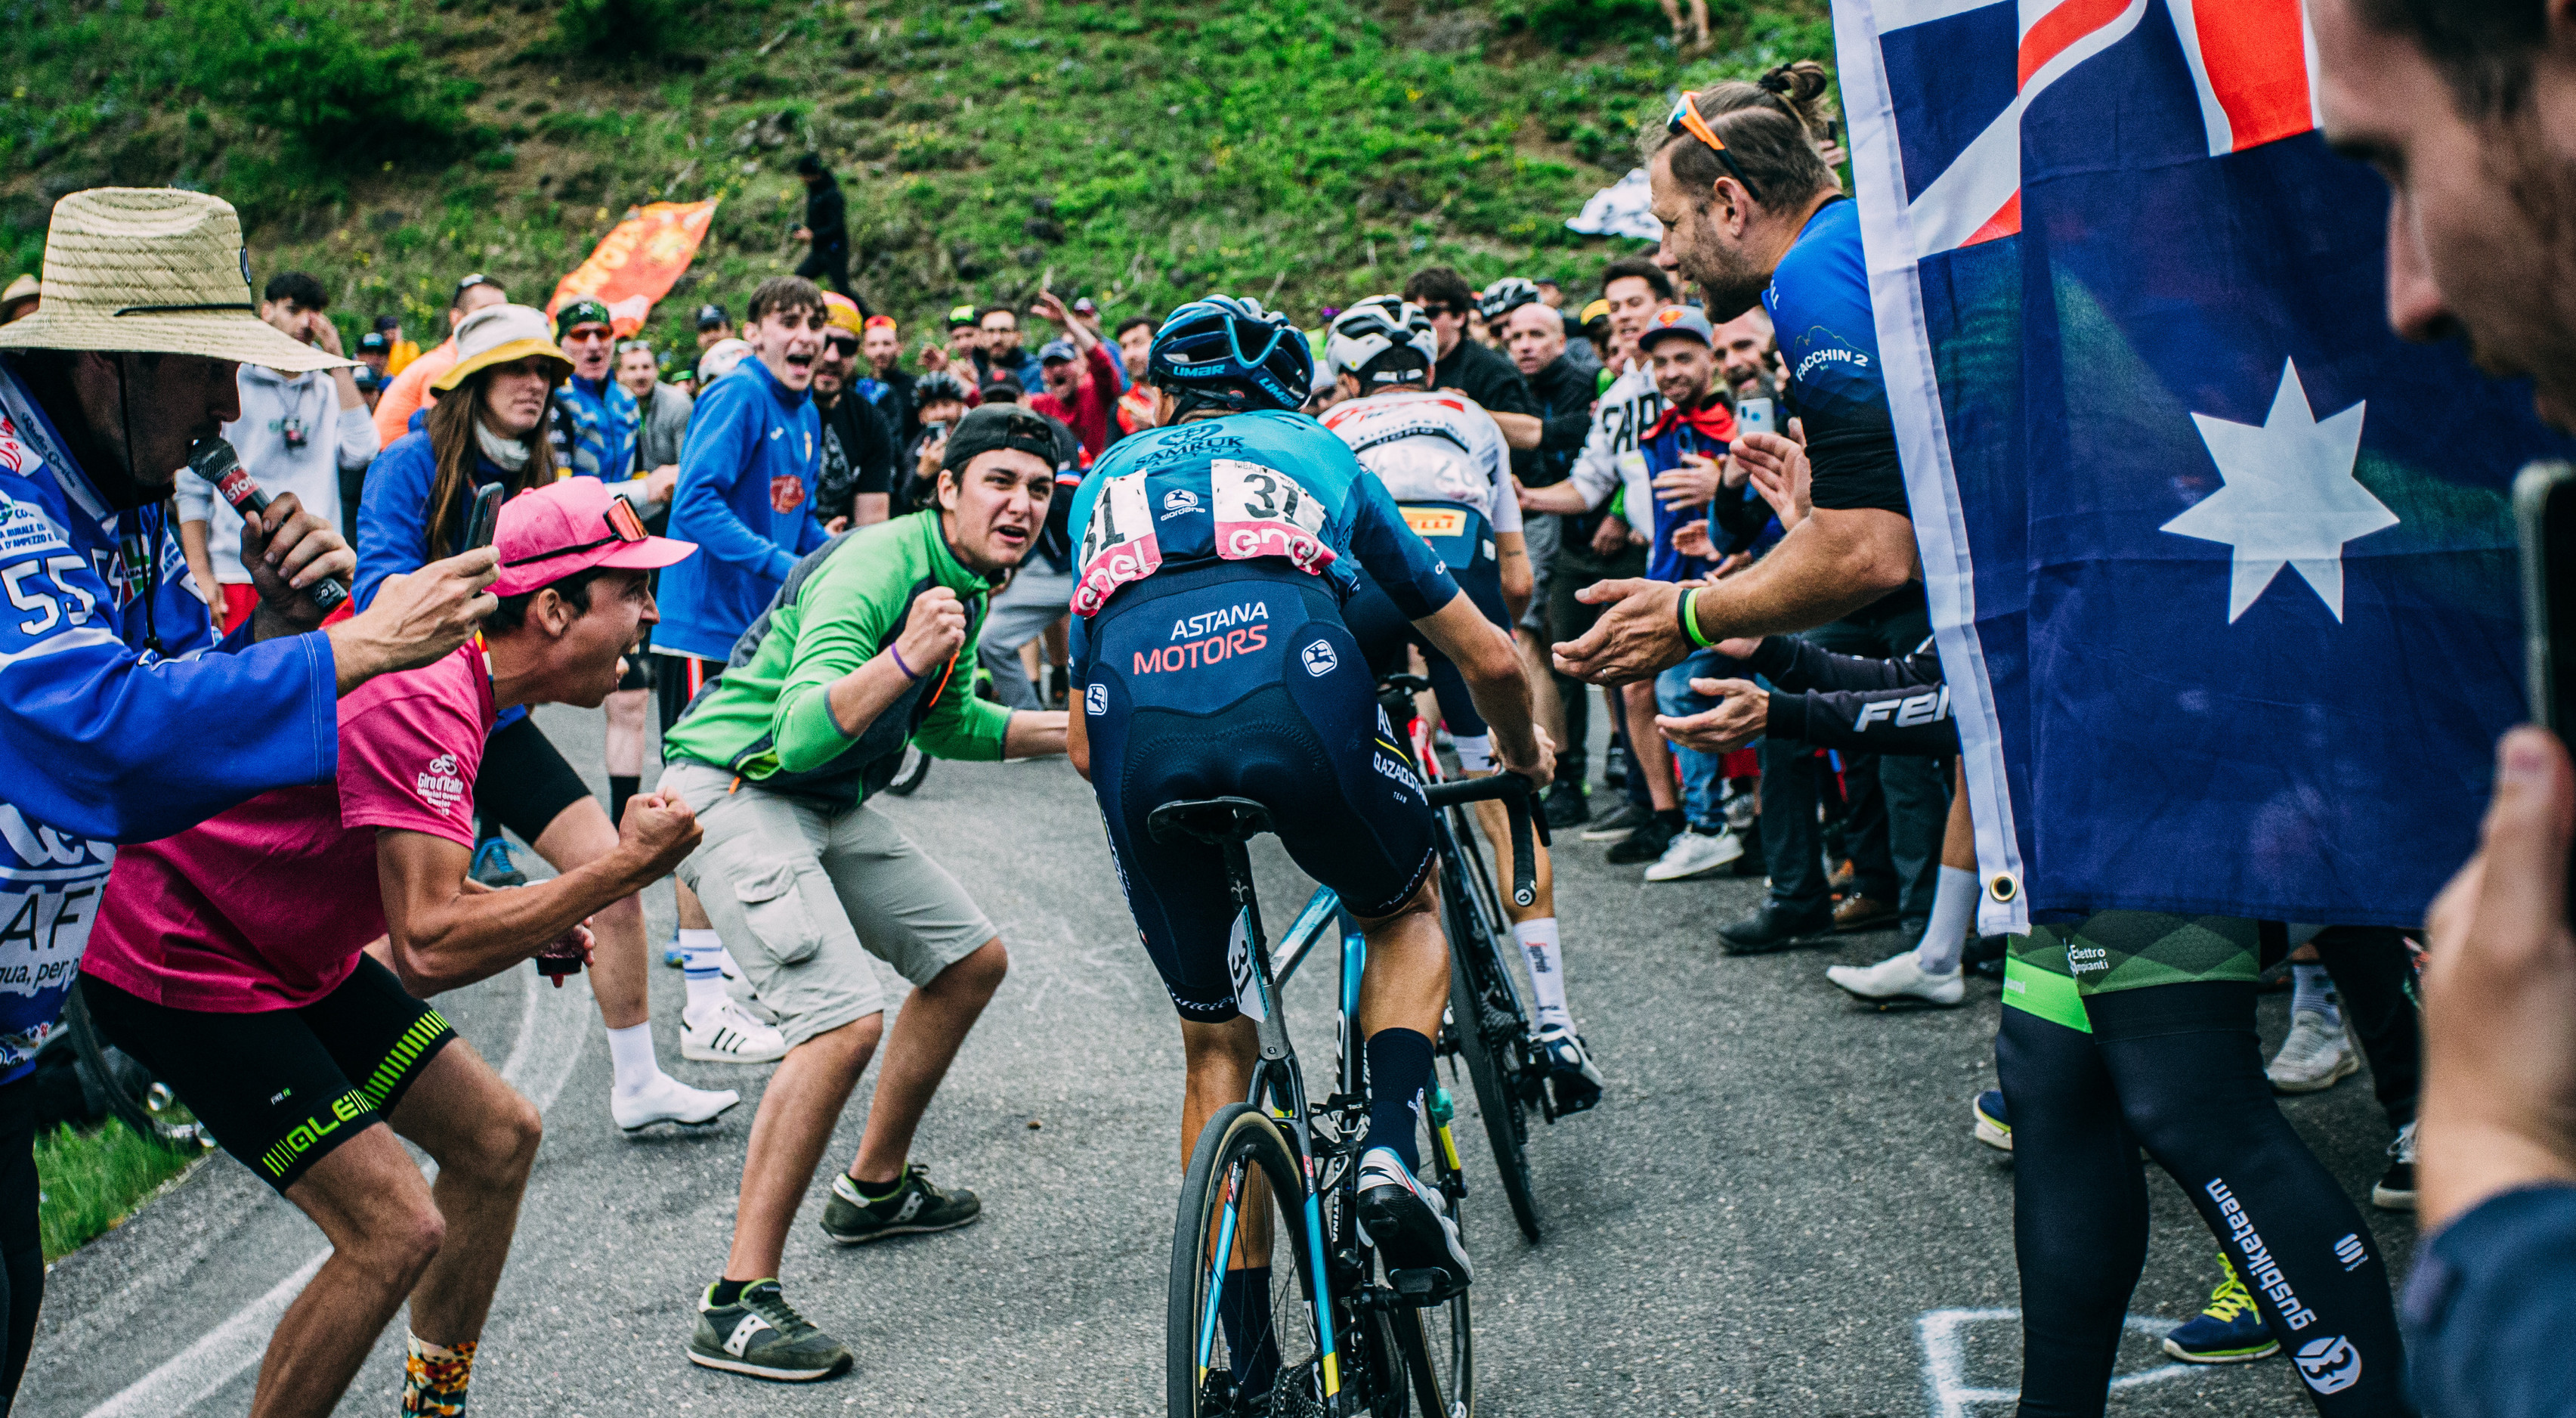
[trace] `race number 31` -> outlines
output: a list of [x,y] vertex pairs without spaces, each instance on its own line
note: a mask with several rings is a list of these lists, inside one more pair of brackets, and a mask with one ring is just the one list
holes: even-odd
[[1233,561],[1280,555],[1305,572],[1317,575],[1337,557],[1319,538],[1328,510],[1290,475],[1254,462],[1220,457],[1212,461],[1211,474],[1216,544],[1220,557]]

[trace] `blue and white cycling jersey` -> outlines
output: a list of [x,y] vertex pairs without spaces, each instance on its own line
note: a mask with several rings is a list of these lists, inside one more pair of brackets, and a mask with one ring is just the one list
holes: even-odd
[[1816,508],[1838,510],[1873,508],[1907,515],[1909,509],[1880,359],[1856,202],[1836,198],[1814,214],[1779,263],[1762,299],[1789,369],[1788,401],[1803,423],[1812,470],[1810,499]]
[[0,662],[0,1084],[16,1079],[57,1023],[112,864],[115,842],[163,838],[274,787],[327,779],[337,770],[336,678],[330,642],[318,633],[251,643],[251,625],[218,644],[208,609],[193,590],[176,532],[156,509],[114,509],[64,451],[66,446],[7,360],[0,359]]

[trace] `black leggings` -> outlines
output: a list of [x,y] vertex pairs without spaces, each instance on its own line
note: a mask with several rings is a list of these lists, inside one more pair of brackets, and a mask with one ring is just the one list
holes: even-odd
[[27,1366],[43,1293],[45,1273],[38,1227],[39,1179],[32,1152],[36,1129],[34,1081],[26,1078],[0,1088],[0,1340],[6,1347],[0,1354],[0,1418],[9,1412]]
[[2250,982],[2188,982],[2089,996],[2091,1035],[2006,1007],[1997,1044],[1999,1073],[2013,1125],[2016,1244],[2025,1332],[2021,1418],[2102,1415],[2127,1306],[2147,1253],[2149,1210],[2139,1146],[2172,1175],[2220,1238],[2322,1414],[2334,1417],[2411,1414],[2402,1389],[2402,1355],[2385,1266],[2356,1208],[2281,1115],[2264,1077]]

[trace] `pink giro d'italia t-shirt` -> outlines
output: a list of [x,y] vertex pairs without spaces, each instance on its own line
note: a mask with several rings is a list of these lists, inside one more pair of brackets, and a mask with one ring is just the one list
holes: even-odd
[[377,829],[414,830],[472,847],[474,782],[496,712],[489,670],[480,647],[470,644],[416,671],[378,676],[338,701],[340,752],[336,780],[273,790],[171,838],[119,849],[81,969],[120,990],[169,1007],[212,1013],[248,1013],[306,1006],[346,980],[364,946],[386,931],[375,852]]

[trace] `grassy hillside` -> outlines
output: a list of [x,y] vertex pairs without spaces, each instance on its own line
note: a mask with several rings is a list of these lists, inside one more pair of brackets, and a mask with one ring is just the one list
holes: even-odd
[[1305,317],[1443,260],[1478,280],[1510,273],[1582,276],[1618,243],[1573,237],[1561,221],[1632,163],[1632,133],[1680,84],[1831,51],[1825,0],[1713,0],[1714,48],[1687,61],[1672,48],[1654,0],[1505,0],[1372,6],[1341,0],[989,0],[941,5],[855,0],[4,0],[18,62],[0,117],[0,266],[34,268],[51,200],[90,184],[175,184],[217,192],[244,210],[258,275],[295,265],[323,276],[345,325],[395,308],[426,333],[456,276],[481,269],[536,304],[628,207],[651,200],[723,199],[693,273],[655,315],[656,332],[678,336],[691,300],[739,301],[757,279],[794,263],[802,192],[787,168],[804,150],[819,150],[844,174],[862,290],[909,323],[963,300],[1023,300],[1045,275],[1124,316],[1220,288],[1267,296]]

